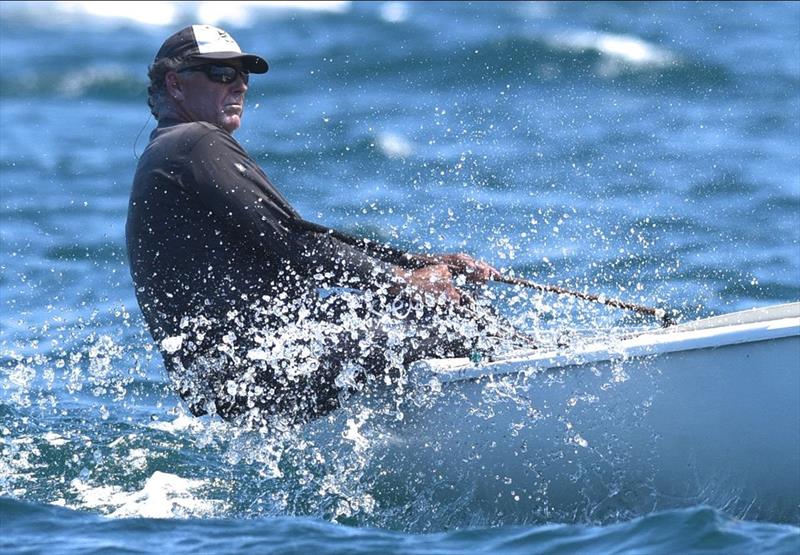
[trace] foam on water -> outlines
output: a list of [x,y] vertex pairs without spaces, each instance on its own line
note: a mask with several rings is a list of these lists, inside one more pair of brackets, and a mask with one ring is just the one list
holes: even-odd
[[638,37],[629,35],[622,35],[592,31],[573,31],[558,34],[548,38],[547,42],[555,48],[575,52],[596,52],[601,55],[597,68],[599,74],[605,77],[614,77],[628,70],[668,67],[679,62],[678,58],[671,52],[648,42]]
[[408,18],[410,9],[407,2],[397,1],[392,1],[390,2],[386,2],[381,6],[380,11],[381,17],[386,21],[392,23],[400,23],[405,22]]
[[595,50],[602,54],[618,59],[636,66],[664,66],[674,61],[675,57],[672,53],[647,42],[636,36],[610,34],[586,31],[555,36],[553,40],[554,45],[577,51]]
[[345,13],[350,9],[351,2],[347,1],[287,1],[267,1],[259,2],[249,1],[201,2],[197,5],[195,20],[218,26],[231,25],[237,27],[247,27],[253,25],[253,21],[261,15],[271,16],[301,12]]
[[[186,479],[173,474],[155,471],[146,481],[139,491],[123,491],[119,486],[92,486],[78,479],[71,481],[71,487],[80,499],[75,508],[98,510],[113,518],[141,517],[146,518],[179,518],[213,516],[222,511],[221,502],[196,497],[197,493],[207,485],[207,481]],[[66,502],[61,503],[57,502],[53,504],[69,506]]]
[[377,135],[377,144],[380,149],[387,157],[394,158],[405,158],[412,154],[413,150],[413,146],[406,138],[401,135],[389,132],[384,132]]
[[205,1],[183,2],[164,2],[130,1],[108,2],[82,1],[38,2],[25,1],[4,3],[3,9],[5,17],[25,18],[43,26],[57,26],[69,23],[97,26],[132,24],[148,26],[169,27],[187,21],[199,21],[213,25],[231,25],[244,28],[261,15],[278,15],[302,12],[346,13],[352,3],[348,1],[286,1],[229,1],[224,3]]
[[172,25],[176,20],[179,12],[175,3],[167,2],[159,2],[154,5],[148,2],[142,1],[104,2],[67,1],[65,2],[46,2],[44,8],[49,8],[51,14],[55,11],[87,21],[96,21],[100,19],[123,20],[146,25]]

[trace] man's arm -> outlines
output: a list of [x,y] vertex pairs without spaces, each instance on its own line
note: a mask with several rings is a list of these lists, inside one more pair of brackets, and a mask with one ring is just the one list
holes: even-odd
[[391,293],[396,293],[405,288],[417,289],[436,296],[443,294],[452,301],[462,301],[464,296],[453,284],[453,276],[464,276],[468,282],[479,284],[501,277],[500,273],[485,262],[477,261],[468,255],[462,253],[456,254],[426,255],[408,253],[380,243],[359,238],[304,220],[297,220],[293,225],[305,230],[310,230],[330,237],[344,251],[351,251],[353,257],[357,258],[366,251],[370,257],[394,266]]
[[242,238],[263,249],[266,256],[279,257],[303,278],[316,280],[318,287],[337,286],[371,289],[386,289],[391,295],[409,287],[437,296],[442,294],[452,301],[460,301],[463,294],[452,284],[453,275],[464,275],[470,282],[481,283],[499,273],[488,265],[463,254],[441,255],[434,256],[411,254],[369,241],[356,239],[327,228],[302,220],[230,135],[218,130],[211,130],[197,141],[192,150],[191,178],[201,202],[225,224],[233,227]]
[[[403,265],[393,263],[371,255],[363,249],[338,239],[338,232],[302,220],[231,136],[219,130],[207,128],[192,147],[184,185],[188,193],[195,195],[221,223],[234,230],[243,242],[250,243],[254,250],[261,250],[265,257],[284,265],[302,281],[313,281],[317,287],[339,286],[363,289],[383,289],[390,292],[398,291],[408,285],[430,290],[445,288],[449,297],[456,297],[455,292],[446,287],[447,283],[440,269],[433,280],[431,270],[424,272],[425,278],[406,271]],[[407,261],[406,254],[396,250],[395,259],[399,262]]]
[[409,253],[381,243],[362,238],[352,236],[324,226],[303,220],[298,220],[292,224],[301,229],[330,234],[333,238],[367,252],[371,256],[409,270],[421,269],[430,266],[445,265],[453,276],[465,276],[470,283],[482,283],[502,277],[500,272],[485,262],[479,261],[464,253],[430,255]]

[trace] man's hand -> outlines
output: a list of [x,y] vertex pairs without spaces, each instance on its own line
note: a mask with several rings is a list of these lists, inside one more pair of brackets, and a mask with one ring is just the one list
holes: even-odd
[[452,274],[465,276],[467,280],[472,283],[479,284],[502,277],[500,272],[485,262],[477,261],[467,254],[460,253],[458,254],[452,254],[436,255],[434,258],[442,264],[446,265]]
[[405,286],[433,296],[436,298],[443,294],[448,300],[458,304],[467,300],[467,296],[454,286],[452,280],[453,276],[448,266],[444,264],[433,264],[414,270],[398,271],[396,275]]

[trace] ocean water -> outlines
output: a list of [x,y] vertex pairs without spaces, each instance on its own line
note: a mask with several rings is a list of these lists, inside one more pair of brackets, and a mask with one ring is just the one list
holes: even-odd
[[[400,405],[383,414],[363,410],[315,423],[315,431],[333,437],[316,443],[295,430],[245,430],[211,418],[190,418],[172,390],[136,305],[124,244],[124,225],[133,170],[153,125],[146,106],[146,66],[169,33],[196,21],[223,26],[247,49],[270,60],[270,73],[252,78],[243,127],[236,136],[305,218],[420,252],[464,251],[532,280],[672,309],[684,320],[800,299],[800,3],[332,3],[192,2],[183,3],[3,2],[0,6],[0,549],[4,553],[182,553],[795,553],[800,551],[799,514],[765,516],[717,495],[671,506],[596,506],[590,501],[566,511],[548,497],[547,484],[507,506],[484,496],[469,475],[448,474],[460,461],[441,459],[425,468],[383,456],[386,438],[374,433],[373,420],[404,415]],[[497,305],[524,328],[598,330],[647,326],[639,318],[585,303],[491,285]]]

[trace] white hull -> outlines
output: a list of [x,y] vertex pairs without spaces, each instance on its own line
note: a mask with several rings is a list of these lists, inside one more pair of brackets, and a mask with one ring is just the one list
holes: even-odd
[[418,497],[428,491],[453,492],[466,510],[485,514],[475,521],[512,522],[558,520],[611,520],[661,509],[707,504],[743,518],[800,523],[800,303],[719,317],[636,336],[574,348],[568,353],[529,353],[476,367],[466,360],[427,361],[411,368],[416,387],[403,405],[403,421],[364,426],[360,432],[374,441],[373,457],[384,478],[375,486],[401,496]]

